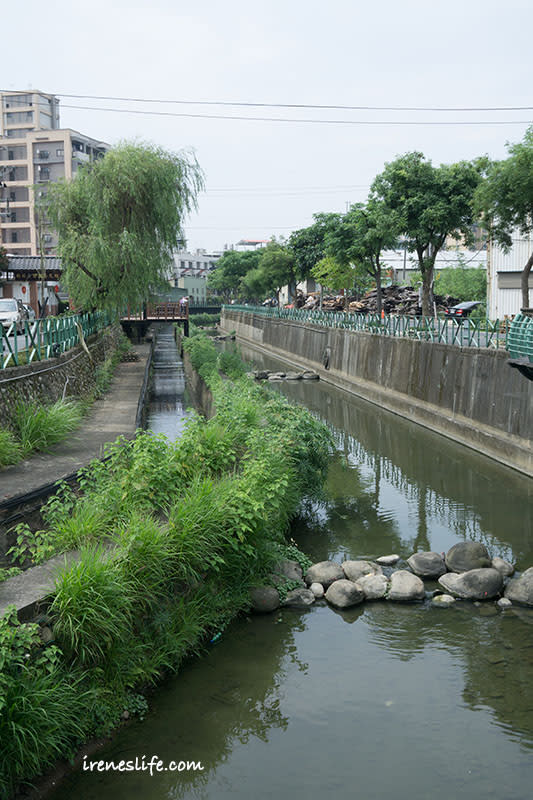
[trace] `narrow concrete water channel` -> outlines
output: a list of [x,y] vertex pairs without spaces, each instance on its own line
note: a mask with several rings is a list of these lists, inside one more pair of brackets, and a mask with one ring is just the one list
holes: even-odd
[[169,439],[173,440],[179,437],[187,416],[187,404],[185,379],[182,361],[178,352],[172,324],[160,323],[154,327],[155,340],[152,361],[152,384],[146,418],[146,427],[156,433],[165,434]]
[[[54,800],[119,800],[140,796],[144,800],[243,799],[318,800],[329,794],[340,800],[361,796],[368,800],[446,800],[450,798],[527,800],[533,784],[533,611],[517,608],[501,612],[492,604],[459,603],[447,610],[433,608],[427,603],[405,606],[376,601],[342,613],[319,603],[306,612],[287,611],[237,620],[202,658],[193,660],[155,693],[146,721],[127,726],[98,757],[117,762],[156,755],[164,761],[201,760],[204,772],[102,773],[79,770],[53,796]],[[520,569],[533,565],[531,504],[532,481],[420,427],[316,381],[278,384],[278,388],[331,425],[337,445],[323,499],[308,505],[293,526],[292,535],[314,559],[371,558],[394,551],[405,557],[417,549],[443,550],[463,539],[483,540],[491,553],[515,561]],[[280,364],[244,350],[259,366],[274,367]]]

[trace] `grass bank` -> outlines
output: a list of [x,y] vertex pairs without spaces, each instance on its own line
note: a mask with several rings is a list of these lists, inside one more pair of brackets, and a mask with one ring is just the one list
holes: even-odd
[[131,344],[123,334],[117,347],[95,370],[95,380],[94,389],[91,395],[81,398],[67,398],[48,405],[42,405],[36,402],[21,401],[17,404],[12,417],[10,428],[0,427],[0,470],[27,458],[34,452],[45,452],[64,439],[79,426],[83,416],[88,410],[93,402],[107,391],[118,363],[131,350]]
[[[110,448],[107,462],[94,462],[81,476],[82,498],[77,498],[66,486],[49,502],[46,514],[47,527],[29,547],[34,561],[76,546],[81,548],[81,560],[60,574],[48,608],[38,624],[19,624],[13,612],[0,619],[0,797],[8,798],[16,785],[30,780],[59,758],[71,756],[89,738],[105,734],[118,725],[124,712],[142,714],[147,709],[143,691],[167,673],[177,671],[184,658],[200,651],[240,611],[249,607],[249,588],[271,572],[274,564],[289,553],[285,535],[303,497],[321,489],[331,442],[328,431],[305,410],[289,404],[283,397],[240,376],[244,370],[236,354],[218,354],[205,335],[198,335],[185,346],[213,392],[217,414],[209,421],[193,415],[179,441],[171,443],[163,437],[141,432],[131,444],[119,441]],[[230,382],[219,375],[221,366],[234,377]]]

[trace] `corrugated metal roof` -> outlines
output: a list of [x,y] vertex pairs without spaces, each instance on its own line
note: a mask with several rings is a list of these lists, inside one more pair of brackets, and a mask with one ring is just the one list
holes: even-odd
[[[16,270],[27,269],[33,271],[40,269],[41,265],[41,256],[30,256],[26,255],[18,256],[8,254],[9,270]],[[56,256],[44,256],[45,268],[51,270],[61,270],[62,266],[61,259]]]

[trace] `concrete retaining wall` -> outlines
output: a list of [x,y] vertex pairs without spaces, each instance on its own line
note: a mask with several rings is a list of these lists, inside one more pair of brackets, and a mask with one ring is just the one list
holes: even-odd
[[[473,448],[533,477],[533,383],[507,365],[508,354],[504,351],[475,349],[334,329],[225,310],[220,324],[226,331],[234,330],[239,338],[296,366],[316,369],[323,379]],[[329,357],[329,369],[324,368],[326,353]]]
[[19,402],[35,401],[41,403],[52,403],[61,398],[64,391],[66,397],[81,397],[89,395],[95,389],[95,368],[113,352],[122,334],[120,325],[105,330],[90,338],[87,342],[94,364],[80,345],[57,357],[19,367],[13,367],[0,371],[0,425],[4,427],[9,426],[14,409]]

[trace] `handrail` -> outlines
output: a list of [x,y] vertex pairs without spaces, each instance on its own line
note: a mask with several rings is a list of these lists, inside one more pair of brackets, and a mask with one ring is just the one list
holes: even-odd
[[499,349],[508,349],[508,336],[510,325],[510,320],[499,321],[443,318],[439,317],[420,317],[405,315],[383,315],[352,312],[297,309],[241,305],[223,305],[221,310],[255,314],[271,318],[308,323],[325,327],[343,329],[397,337],[406,337],[419,340],[468,347]]
[[[12,323],[9,327],[5,328],[0,324],[0,370],[23,364],[30,364],[35,361],[40,361],[57,356],[75,346],[79,343],[79,336],[77,324],[80,324],[85,338],[108,326],[113,318],[109,313],[102,311],[97,311],[84,314],[77,314],[61,317],[48,317],[30,322],[25,320],[23,334],[17,335],[16,324]],[[24,336],[24,347],[20,346],[19,342],[20,336]]]

